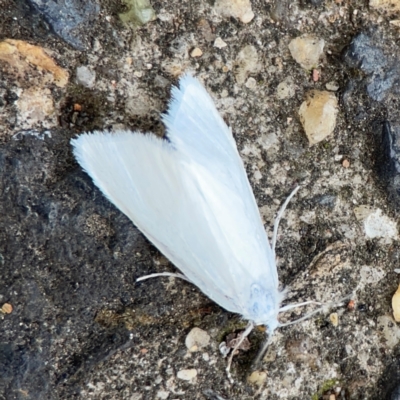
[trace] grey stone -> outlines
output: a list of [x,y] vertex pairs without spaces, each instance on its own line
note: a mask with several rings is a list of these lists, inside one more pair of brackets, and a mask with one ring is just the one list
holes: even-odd
[[90,24],[97,16],[100,10],[99,4],[93,0],[87,0],[83,1],[77,0],[28,0],[31,4],[43,17],[48,23],[57,35],[75,48],[83,51],[87,47],[86,38],[86,33]]

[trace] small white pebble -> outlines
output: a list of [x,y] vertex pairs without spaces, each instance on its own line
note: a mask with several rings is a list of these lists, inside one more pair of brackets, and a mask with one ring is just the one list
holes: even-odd
[[288,78],[278,84],[276,91],[277,98],[280,100],[285,99],[292,98],[295,94],[295,86],[293,81],[289,78]]
[[335,91],[339,90],[340,86],[335,82],[327,82],[325,86],[327,90],[331,91]]
[[207,332],[199,328],[195,327],[190,331],[185,340],[185,344],[189,351],[191,352],[195,352],[200,350],[208,345],[210,341],[210,337]]
[[220,37],[217,37],[214,42],[214,47],[221,49],[227,46],[227,43],[223,41]]
[[76,69],[76,83],[85,87],[90,88],[94,87],[96,77],[96,73],[85,66],[81,66]]
[[252,77],[248,78],[245,84],[246,87],[250,89],[252,89],[256,88],[257,84],[256,80]]
[[188,381],[192,381],[197,375],[197,370],[195,369],[186,369],[178,371],[177,376],[177,378],[183,380]]
[[161,390],[157,392],[157,398],[164,400],[168,398],[170,393],[167,391]]

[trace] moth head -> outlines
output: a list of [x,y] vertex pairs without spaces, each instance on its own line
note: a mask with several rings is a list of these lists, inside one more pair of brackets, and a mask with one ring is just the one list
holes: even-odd
[[281,298],[279,291],[272,288],[263,286],[257,283],[251,284],[250,295],[250,299],[248,313],[245,317],[253,322],[257,325],[267,325],[270,334],[279,326],[278,315],[280,306]]

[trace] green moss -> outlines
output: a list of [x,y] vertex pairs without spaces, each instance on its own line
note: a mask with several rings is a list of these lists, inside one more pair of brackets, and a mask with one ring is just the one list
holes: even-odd
[[318,392],[313,395],[312,394],[311,400],[319,400],[324,393],[333,388],[338,384],[338,380],[336,379],[332,379],[325,381],[321,386],[321,387],[318,391]]
[[155,12],[150,3],[149,0],[123,0],[126,5],[128,9],[125,13],[120,13],[119,16],[122,22],[126,24],[135,28],[139,27],[155,19]]
[[324,143],[323,144],[323,148],[327,150],[330,150],[332,146],[330,142],[326,142]]

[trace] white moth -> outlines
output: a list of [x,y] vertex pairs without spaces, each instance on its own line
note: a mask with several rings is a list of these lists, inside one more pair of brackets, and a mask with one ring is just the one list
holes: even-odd
[[155,276],[178,276],[194,284],[211,299],[228,311],[239,314],[250,323],[242,337],[246,337],[255,325],[266,325],[270,336],[279,325],[278,314],[298,305],[280,306],[284,296],[279,289],[278,275],[275,258],[275,245],[279,220],[287,204],[298,188],[288,198],[277,217],[271,247],[264,229],[253,193],[231,132],[217,111],[211,98],[199,82],[191,76],[187,75],[180,79],[179,86],[172,89],[172,99],[168,113],[162,117],[167,129],[167,137],[162,139],[154,135],[128,131],[86,133],[71,141],[76,159],[108,199],[127,216],[144,234],[183,274],[159,273],[140,278],[144,279]]

